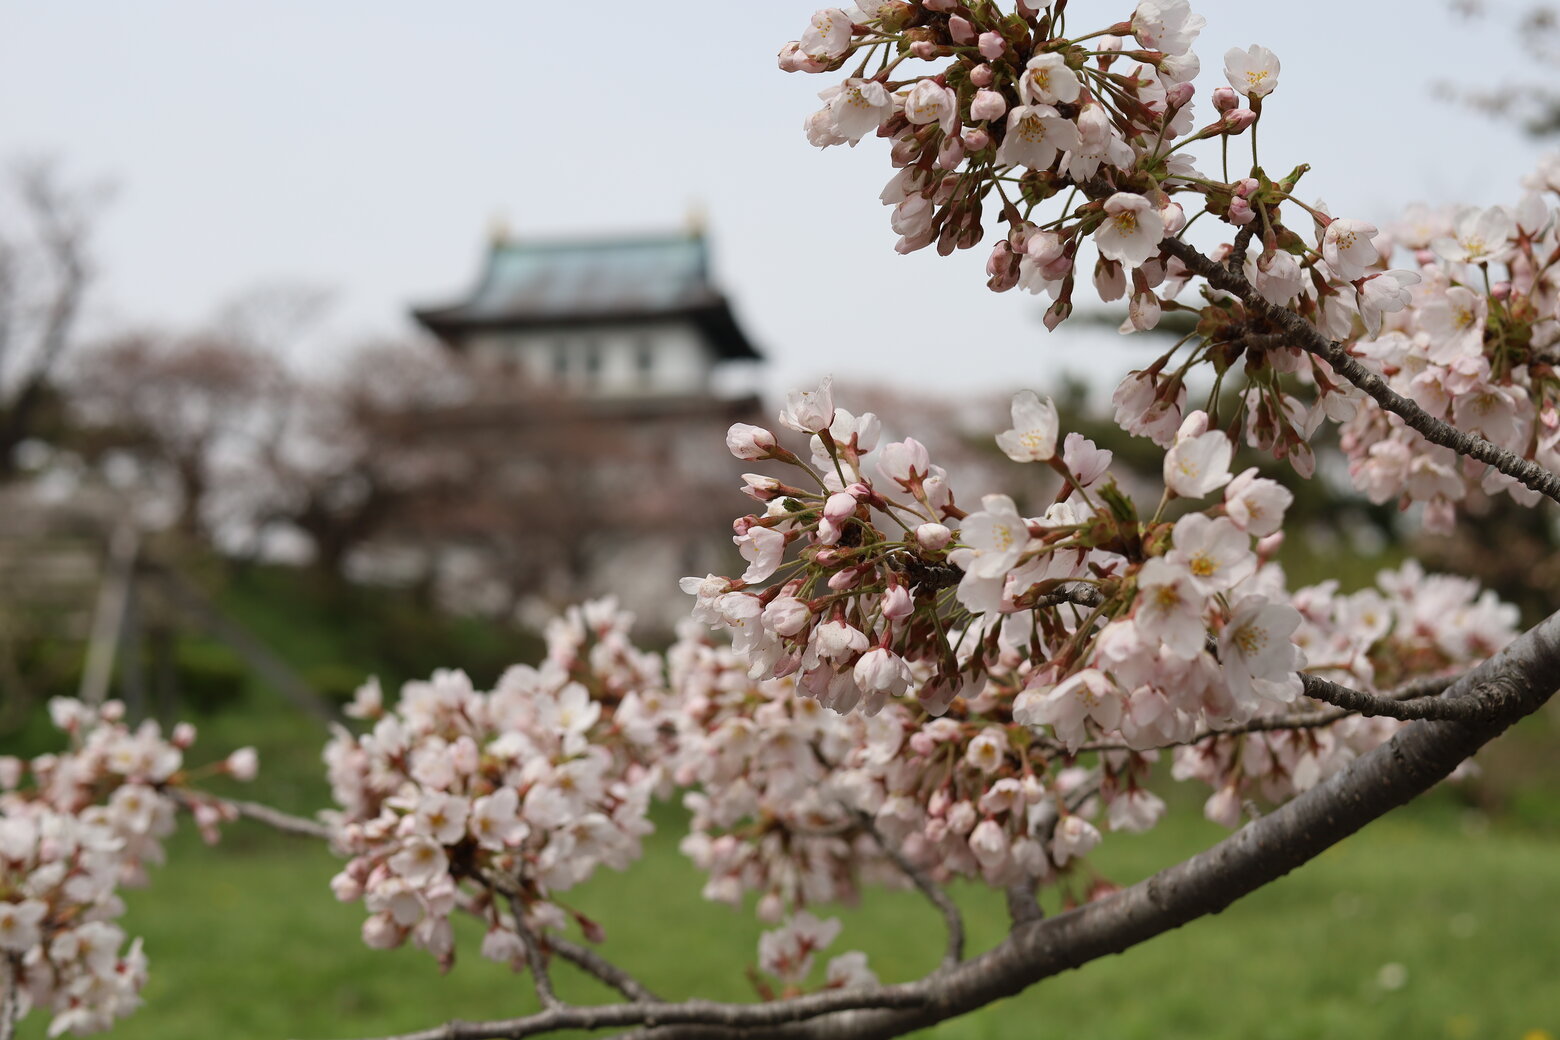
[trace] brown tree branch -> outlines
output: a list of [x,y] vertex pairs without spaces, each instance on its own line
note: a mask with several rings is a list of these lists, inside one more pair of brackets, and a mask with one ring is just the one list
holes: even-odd
[[[1362,713],[1351,708],[1335,708],[1328,711],[1311,711],[1282,715],[1260,716],[1242,723],[1223,727],[1211,727],[1200,731],[1188,740],[1154,748],[1159,751],[1169,747],[1194,746],[1210,738],[1260,732],[1319,728]],[[1437,696],[1451,686],[1458,676],[1411,680],[1382,695],[1377,699],[1398,702]],[[1085,743],[1076,749],[1076,753],[1110,751],[1142,751],[1150,749],[1136,748],[1117,741],[1096,741]],[[1059,750],[1065,751],[1065,746],[1057,745]]]
[[641,983],[631,974],[615,965],[593,950],[558,937],[548,936],[547,946],[561,958],[575,965],[605,984],[615,989],[631,1001],[650,1002],[662,1002],[660,997]]
[[295,836],[330,841],[333,833],[330,827],[317,821],[293,815],[260,803],[231,799],[223,799],[168,787],[165,792],[184,808],[191,809],[199,802],[214,803],[228,807],[238,816],[264,824],[280,832]]
[[1361,691],[1303,672],[1301,678],[1306,696],[1334,706],[1348,713],[1369,717],[1381,716],[1404,720],[1431,719],[1453,721],[1473,721],[1490,709],[1476,697],[1464,697],[1455,699],[1423,696],[1402,700]]
[[0,1040],[13,1040],[20,1013],[20,987],[22,967],[21,955],[17,953],[8,953],[4,959],[5,977],[3,991],[0,991]]
[[536,935],[525,921],[523,905],[517,893],[512,890],[505,893],[514,919],[514,927],[522,942],[528,966],[533,977],[534,989],[543,1008],[549,1011],[559,1011],[568,1007],[557,996],[552,984],[546,961]]
[[857,816],[861,824],[883,853],[915,886],[942,915],[947,933],[947,944],[944,956],[936,973],[951,970],[964,960],[965,929],[961,912],[953,899],[925,872],[912,863],[895,847],[885,839],[875,826],[871,817],[864,812],[858,812]]
[[453,1021],[431,1029],[382,1038],[378,1040],[513,1040],[566,1029],[598,1029],[627,1026],[643,1026],[661,1035],[674,1035],[683,1031],[661,1034],[658,1026],[716,1026],[724,1036],[746,1036],[752,1030],[798,1022],[845,1009],[909,1008],[923,1005],[931,998],[914,984],[863,990],[834,990],[785,1000],[754,1004],[729,1004],[697,999],[673,1004],[625,1004],[561,1008],[521,1018],[486,1022]]

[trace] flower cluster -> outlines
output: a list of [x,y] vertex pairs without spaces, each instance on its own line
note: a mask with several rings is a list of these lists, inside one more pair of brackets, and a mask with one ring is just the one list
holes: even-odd
[[[1260,202],[1233,184],[1209,180],[1194,167],[1184,147],[1199,140],[1227,141],[1254,126],[1279,77],[1277,56],[1259,46],[1227,53],[1225,71],[1231,85],[1214,91],[1212,120],[1198,127],[1192,98],[1200,61],[1190,48],[1205,23],[1184,0],[1142,0],[1129,19],[1098,31],[1068,35],[1065,5],[1018,3],[1010,14],[993,4],[885,0],[816,13],[806,34],[780,51],[781,69],[823,73],[856,61],[845,81],[821,92],[826,105],[806,121],[807,136],[816,145],[855,144],[870,132],[888,140],[896,173],[883,193],[903,253],[935,244],[942,254],[981,243],[988,209],[1007,229],[988,260],[989,285],[998,292],[1018,286],[1054,298],[1046,322],[1053,327],[1070,314],[1081,245],[1091,240],[1098,256],[1092,279],[1104,299],[1120,299],[1131,283],[1134,325],[1152,327],[1161,311],[1154,290],[1174,274],[1160,255],[1159,241],[1186,226],[1183,208],[1171,195],[1195,191],[1230,221],[1249,224]],[[1086,199],[1054,219],[1037,221],[1036,208],[1071,189],[1082,189]],[[909,72],[941,62],[921,76]]]
[[[828,383],[815,392],[793,396],[780,422],[813,435],[813,466],[779,446],[770,431],[738,424],[727,439],[738,456],[790,463],[815,483],[814,492],[750,474],[745,489],[769,508],[737,521],[737,544],[753,565],[739,578],[685,578],[683,587],[698,598],[694,617],[730,631],[754,678],[796,676],[801,691],[837,711],[874,714],[893,698],[910,693],[933,714],[999,689],[1015,698],[1020,723],[1051,726],[1070,748],[1082,742],[1091,726],[1120,730],[1139,747],[1162,745],[1198,726],[1240,720],[1265,701],[1288,702],[1298,695],[1300,655],[1288,638],[1301,619],[1279,590],[1259,575],[1254,540],[1275,535],[1292,496],[1278,484],[1251,471],[1231,476],[1232,441],[1200,412],[1189,413],[1174,435],[1163,466],[1168,495],[1198,501],[1222,490],[1222,500],[1167,524],[1156,515],[1145,524],[1108,474],[1110,455],[1075,433],[1061,441],[1054,406],[1027,391],[1014,397],[1011,428],[997,437],[998,446],[1017,462],[1045,462],[1064,482],[1057,501],[1042,517],[1024,517],[1006,495],[989,495],[969,514],[954,505],[942,472],[914,439],[884,445],[874,475],[864,461],[875,446],[878,419],[835,410]],[[783,567],[795,573],[765,588],[755,587]]]
[[896,708],[868,722],[860,714],[842,715],[826,710],[814,699],[799,697],[793,679],[750,680],[745,663],[730,648],[712,645],[697,626],[686,626],[667,656],[671,683],[679,692],[684,713],[674,776],[692,816],[682,849],[708,877],[704,897],[737,906],[748,892],[758,892],[757,914],[772,923],[792,909],[823,903],[854,902],[864,877],[888,884],[899,880],[870,834],[870,817],[862,814],[858,775],[841,772],[840,765],[858,749],[878,746],[873,735],[899,730]]
[[[386,709],[377,681],[360,689],[351,712],[374,723],[361,737],[339,728],[324,754],[339,813],[330,814],[337,845],[352,858],[331,885],[341,901],[362,900],[369,912],[362,938],[372,948],[392,948],[410,939],[448,967],[456,956],[449,914],[458,907],[480,916],[489,926],[482,954],[522,968],[527,934],[566,927],[569,913],[553,899],[605,866],[621,870],[640,855],[640,839],[652,829],[646,815],[672,723],[656,665],[623,638],[631,620],[608,601],[573,610],[549,629],[550,656],[537,668],[522,665],[508,669],[491,692],[477,691],[461,671],[437,671],[430,681],[407,683],[393,709]],[[575,915],[589,936],[597,933],[594,923]]]
[[[1157,749],[1197,745],[1176,757],[1179,776],[1210,781],[1220,793],[1209,812],[1225,820],[1254,783],[1269,797],[1288,797],[1395,731],[1391,723],[1304,717],[1296,732],[1208,738],[1306,714],[1301,668],[1374,691],[1413,677],[1445,674],[1501,647],[1513,636],[1514,611],[1457,579],[1428,579],[1413,569],[1382,575],[1382,590],[1339,596],[1332,585],[1290,592],[1272,555],[1292,494],[1254,469],[1231,473],[1235,444],[1196,410],[1168,434],[1164,496],[1154,516],[1144,518],[1109,476],[1110,456],[1075,434],[1062,438],[1054,406],[1029,392],[1018,394],[997,445],[1013,461],[1049,465],[1062,486],[1043,516],[1024,516],[1007,496],[987,495],[974,513],[954,507],[941,472],[911,440],[877,447],[878,419],[837,409],[827,383],[789,398],[780,423],[812,437],[810,462],[783,447],[770,430],[739,424],[727,436],[737,457],[789,464],[814,491],[749,473],[744,489],[768,508],[736,522],[736,542],[751,565],[742,578],[685,578],[699,620],[732,634],[729,650],[686,630],[671,654],[671,681],[686,713],[677,783],[699,787],[687,800],[695,819],[685,849],[710,876],[706,894],[733,903],[754,891],[767,921],[807,904],[852,898],[864,872],[892,874],[885,848],[934,878],[969,875],[997,885],[1068,881],[1071,864],[1100,841],[1100,825],[1127,832],[1153,826],[1165,804],[1146,787]],[[1288,750],[1264,777],[1238,750],[1243,741]],[[1191,507],[1172,520],[1163,516],[1171,503]]]
[[[1516,635],[1517,610],[1465,578],[1425,574],[1416,562],[1378,574],[1376,587],[1341,596],[1334,581],[1298,590],[1293,599],[1303,618],[1293,637],[1311,661],[1310,672],[1374,693],[1385,693],[1408,679],[1454,674],[1502,649]],[[1318,784],[1394,734],[1401,724],[1388,718],[1346,717],[1322,726],[1302,726],[1215,737],[1175,750],[1174,778],[1203,780],[1216,790],[1204,808],[1209,818],[1234,827],[1245,802],[1258,796],[1276,805]]]
[[[1186,375],[1199,364],[1211,367],[1226,388],[1244,382],[1238,426],[1250,444],[1310,475],[1316,465],[1308,442],[1322,420],[1340,422],[1355,484],[1377,502],[1424,503],[1427,526],[1445,531],[1456,503],[1478,489],[1533,503],[1537,493],[1497,470],[1429,442],[1400,418],[1378,408],[1321,357],[1305,354],[1271,307],[1295,313],[1432,416],[1551,469],[1560,466],[1560,314],[1556,270],[1560,241],[1552,206],[1538,192],[1560,190],[1560,159],[1547,161],[1516,208],[1411,213],[1395,234],[1300,200],[1293,194],[1306,166],[1272,177],[1258,163],[1254,128],[1278,82],[1279,59],[1260,45],[1225,54],[1225,85],[1211,91],[1212,121],[1200,126],[1192,111],[1200,61],[1191,48],[1204,23],[1183,0],[1141,0],[1127,19],[1097,30],[1070,34],[1065,4],[1017,3],[1011,14],[996,5],[915,0],[820,11],[803,37],[781,51],[781,67],[796,72],[854,68],[806,125],[815,144],[855,143],[870,132],[887,140],[895,173],[883,194],[904,252],[935,243],[943,253],[983,242],[988,212],[1005,228],[987,264],[993,290],[1020,288],[1052,297],[1046,323],[1053,328],[1070,314],[1085,241],[1094,245],[1093,289],[1104,303],[1127,299],[1126,331],[1152,329],[1169,308],[1198,311],[1197,331],[1153,365],[1126,378],[1115,397],[1122,427],[1169,447],[1187,409]],[[1178,250],[1188,211],[1211,212],[1235,238],[1210,252],[1210,262],[1238,271],[1262,304],[1204,284],[1195,303],[1180,299],[1194,278]],[[1205,174],[1193,165],[1188,145],[1219,141],[1221,173]],[[1230,174],[1229,141],[1245,133],[1252,138],[1252,167]],[[1399,246],[1413,253],[1414,269],[1390,268]]]
[[[216,823],[233,815],[225,804],[189,793],[183,755],[196,738],[194,728],[181,722],[167,738],[151,720],[133,729],[124,723],[124,705],[112,700],[95,709],[73,699],[57,698],[48,704],[53,722],[70,738],[69,750],[29,760],[0,756],[0,979],[17,984],[22,1016],[33,1008],[47,1008],[53,1016],[48,1035],[99,1032],[138,1006],[148,964],[138,939],[125,948],[125,932],[113,922],[124,910],[117,888],[144,882],[146,865],[163,862],[162,840],[174,831],[178,791],[191,805],[207,838],[214,840]],[[243,749],[210,769],[242,779],[252,778],[257,764],[253,749]]]
[[[1440,213],[1419,209],[1394,231],[1398,246],[1414,251],[1420,280],[1404,290],[1408,304],[1357,340],[1352,348],[1395,389],[1432,415],[1553,470],[1560,469],[1560,352],[1560,269],[1560,237],[1551,203],[1535,190],[1513,210],[1500,207]],[[1355,484],[1374,501],[1424,502],[1427,526],[1443,530],[1450,526],[1455,504],[1477,489],[1490,494],[1504,491],[1523,504],[1532,505],[1540,496],[1493,469],[1458,458],[1448,449],[1430,444],[1393,417],[1372,409],[1359,411],[1344,427],[1342,440]],[[1551,159],[1530,185],[1560,194],[1560,159]]]

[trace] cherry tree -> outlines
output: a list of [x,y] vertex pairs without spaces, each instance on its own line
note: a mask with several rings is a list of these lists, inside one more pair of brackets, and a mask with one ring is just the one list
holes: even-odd
[[[564,1029],[633,1029],[636,1036],[888,1037],[951,1018],[1220,910],[1451,776],[1478,750],[1553,695],[1560,672],[1560,617],[1519,632],[1516,611],[1470,581],[1405,564],[1350,595],[1331,582],[1291,589],[1276,558],[1292,493],[1244,463],[1252,456],[1287,460],[1297,480],[1313,476],[1312,433],[1334,423],[1356,487],[1444,528],[1473,488],[1543,510],[1560,501],[1560,380],[1556,374],[1559,162],[1540,168],[1509,208],[1411,213],[1389,231],[1296,197],[1305,166],[1276,175],[1261,167],[1257,132],[1281,80],[1279,57],[1259,45],[1230,51],[1203,118],[1195,114],[1193,43],[1204,23],[1183,0],[1143,0],[1117,24],[1072,26],[1066,4],[884,0],[817,12],[779,58],[786,71],[838,73],[805,131],[820,147],[884,138],[894,171],[883,194],[902,250],[989,247],[990,288],[1045,295],[1052,329],[1069,319],[1082,262],[1100,299],[1129,301],[1128,331],[1153,328],[1167,310],[1195,311],[1195,331],[1118,385],[1115,420],[1163,449],[1163,495],[1139,504],[1115,480],[1110,452],[1061,425],[1048,397],[1021,391],[994,440],[1015,467],[1044,466],[1062,483],[1053,505],[1030,517],[999,491],[959,505],[946,471],[915,438],[883,442],[880,419],[836,404],[830,382],[788,396],[775,429],[736,424],[726,448],[756,466],[742,487],[757,507],[734,524],[745,573],[685,578],[693,616],[664,657],[634,647],[627,618],[609,601],[575,607],[551,624],[545,661],[514,667],[486,692],[456,670],[405,686],[395,700],[369,682],[325,751],[336,807],[312,821],[172,789],[172,773],[121,770],[150,797],[181,798],[209,818],[241,812],[332,843],[347,861],[329,885],[337,899],[363,904],[362,940],[375,949],[414,944],[447,968],[474,953],[529,974],[542,1010],[504,1022],[448,1022],[395,1040],[526,1037]],[[639,855],[651,800],[676,794],[691,812],[683,847],[713,900],[753,906],[770,925],[757,950],[762,1000],[744,1005],[662,999],[596,947],[610,926],[571,909],[569,892],[604,867],[626,870]],[[10,830],[0,845],[0,948],[8,953],[7,1009],[52,1008],[58,1030],[123,1006],[88,983],[61,1009],[62,963],[109,975],[64,940],[88,895],[55,885]],[[941,963],[924,979],[884,984],[860,952],[832,953],[842,928],[824,909],[872,884],[917,889],[944,919]],[[1234,832],[1209,850],[1121,890],[1094,888],[1080,865],[1109,836],[1156,827],[1172,783],[1201,787],[1207,815]],[[1005,892],[1012,928],[995,948],[972,954],[947,883],[959,878]],[[0,774],[7,818],[43,811],[57,764],[9,762]],[[561,959],[619,991],[619,1003],[575,1007],[556,996],[550,971]],[[449,921],[462,913],[485,922],[480,948],[462,952]],[[1075,908],[1046,917],[1038,895],[1061,891]]]

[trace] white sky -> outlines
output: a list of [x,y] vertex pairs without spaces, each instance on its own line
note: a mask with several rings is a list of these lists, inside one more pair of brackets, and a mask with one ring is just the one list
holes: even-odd
[[[943,260],[930,250],[900,258],[876,195],[891,172],[882,141],[817,152],[799,129],[832,77],[780,74],[773,54],[805,26],[811,3],[612,0],[578,3],[375,0],[137,0],[133,3],[0,0],[0,156],[55,154],[74,178],[108,177],[120,188],[101,221],[97,321],[195,322],[258,283],[300,280],[336,290],[332,340],[407,330],[408,305],[451,302],[472,284],[493,217],[503,215],[516,235],[680,228],[692,202],[706,209],[718,273],[751,337],[771,356],[770,387],[796,385],[826,371],[930,388],[1040,386],[1064,369],[1113,377],[1143,348],[1085,333],[1046,335],[1036,298],[984,290],[983,248]],[[1485,87],[1521,66],[1504,23],[1461,23],[1437,0],[1309,0],[1305,5],[1193,0],[1210,24],[1199,41],[1202,90],[1222,82],[1222,53],[1258,41],[1280,54],[1284,71],[1261,128],[1265,166],[1275,172],[1309,160],[1303,195],[1326,198],[1335,213],[1385,221],[1405,202],[1515,202],[1518,181],[1542,151],[1514,129],[1431,99],[1430,82],[1446,73]],[[1096,7],[1100,26],[1130,16],[1131,5],[1074,0],[1070,22]]]

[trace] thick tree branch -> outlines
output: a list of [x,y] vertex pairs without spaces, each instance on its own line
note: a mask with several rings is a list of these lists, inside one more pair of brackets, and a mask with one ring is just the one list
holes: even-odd
[[1466,433],[1429,414],[1418,404],[1392,390],[1385,381],[1361,365],[1341,343],[1331,341],[1299,314],[1265,300],[1247,281],[1242,272],[1215,261],[1183,241],[1167,237],[1160,246],[1214,288],[1234,295],[1248,308],[1288,334],[1287,343],[1323,359],[1340,376],[1350,382],[1429,441],[1488,464],[1531,489],[1560,503],[1560,477],[1534,462],[1521,457],[1477,435]]
[[[674,1004],[623,1004],[562,1008],[516,1019],[482,1022],[453,1021],[428,1030],[381,1038],[377,1040],[513,1040],[566,1029],[598,1029],[638,1025],[653,1029],[662,1026],[699,1026],[718,1027],[722,1036],[743,1036],[754,1030],[802,1021],[846,1009],[906,1008],[921,1006],[931,998],[919,984],[863,990],[836,990],[778,1001],[755,1004],[729,1004],[695,999]],[[676,1029],[666,1036],[685,1032]]]

